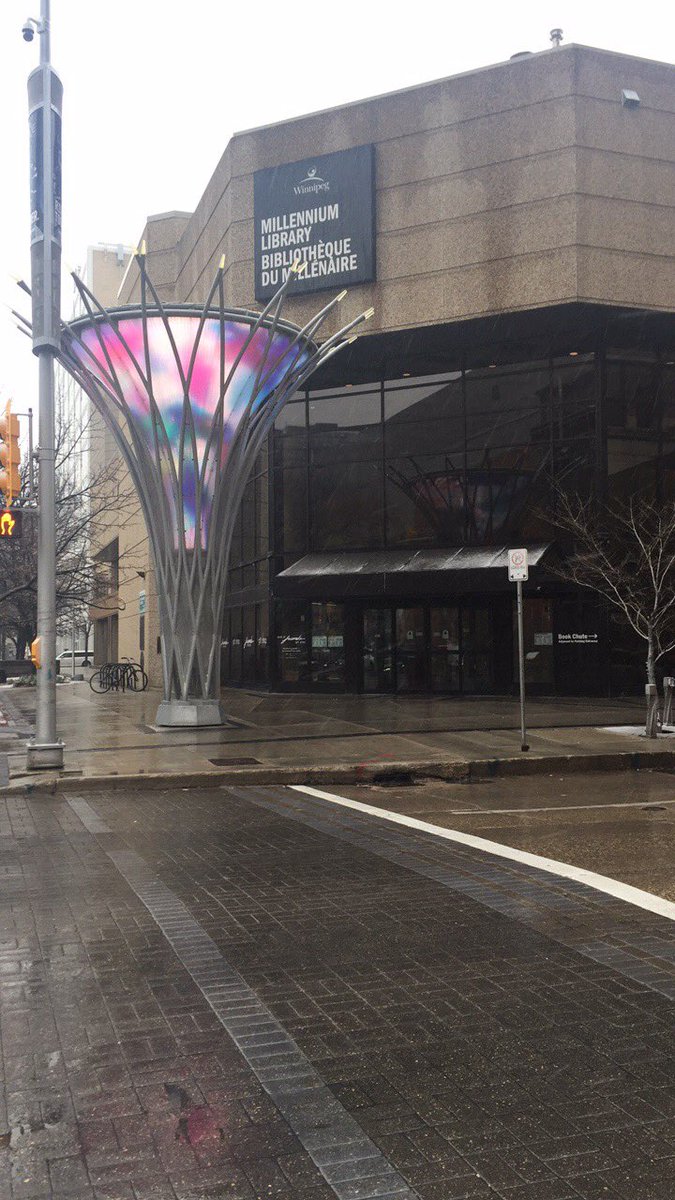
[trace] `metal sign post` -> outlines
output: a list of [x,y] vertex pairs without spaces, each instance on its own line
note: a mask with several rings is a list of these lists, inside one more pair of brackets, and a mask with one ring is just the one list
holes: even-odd
[[529,751],[529,745],[526,740],[525,713],[525,675],[522,583],[528,579],[528,553],[526,548],[518,548],[508,550],[508,571],[509,581],[516,583],[517,603],[518,647],[519,670],[520,714],[521,736],[521,751]]
[[61,333],[60,306],[61,238],[61,122],[62,84],[50,64],[50,17],[49,0],[42,0],[40,21],[29,19],[24,28],[25,40],[32,40],[31,30],[38,32],[40,45],[40,65],[28,78],[30,155],[32,337],[33,351],[39,358],[39,436],[38,631],[42,653],[36,681],[36,725],[34,739],[27,745],[27,769],[63,768],[63,744],[56,732],[56,586],[54,359],[60,349]]

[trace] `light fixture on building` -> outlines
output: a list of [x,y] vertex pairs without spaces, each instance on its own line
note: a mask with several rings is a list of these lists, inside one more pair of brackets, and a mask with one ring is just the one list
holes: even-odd
[[622,106],[629,108],[638,108],[640,105],[640,98],[637,92],[632,89],[622,89],[621,98]]
[[404,378],[410,377],[410,372],[403,372],[403,377],[406,377]]
[[578,352],[576,351],[570,351],[569,354],[570,357],[574,357],[578,356]]
[[497,364],[495,363],[491,363],[487,365],[489,366],[489,369],[496,369]]

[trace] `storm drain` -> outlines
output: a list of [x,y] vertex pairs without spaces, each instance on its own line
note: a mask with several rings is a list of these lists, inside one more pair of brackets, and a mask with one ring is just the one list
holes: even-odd
[[228,758],[211,758],[208,760],[212,765],[221,766],[234,766],[257,765],[261,765],[261,761],[253,757],[232,757]]
[[412,773],[403,771],[381,771],[374,774],[372,778],[372,784],[381,787],[405,787],[416,786],[418,781]]

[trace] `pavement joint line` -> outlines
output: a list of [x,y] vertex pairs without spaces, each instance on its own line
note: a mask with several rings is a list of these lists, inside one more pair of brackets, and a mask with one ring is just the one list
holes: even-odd
[[635,808],[648,809],[666,805],[675,804],[675,800],[660,799],[652,801],[646,801],[622,802],[598,804],[566,805],[543,807],[529,807],[494,809],[484,809],[478,808],[467,810],[448,809],[449,815],[475,816],[486,815],[528,815],[536,813],[579,811],[602,809]]
[[[515,734],[519,729],[518,723],[511,725],[498,725],[476,728],[460,726],[402,729],[382,729],[377,726],[364,726],[355,731],[337,733],[329,731],[277,736],[272,739],[275,745],[284,743],[329,740],[334,741],[373,737],[403,738],[414,740],[419,736],[436,735]],[[202,741],[170,741],[171,750],[185,748],[194,749],[219,747],[225,751],[233,746],[264,744],[269,742],[270,738],[263,735],[251,737]],[[576,729],[615,732],[622,729],[640,730],[643,726],[602,726],[594,722],[582,722],[571,724],[542,724],[529,727],[530,734],[545,736],[548,731],[561,731],[573,733]],[[168,739],[171,735],[170,731],[158,727],[156,732],[168,740],[166,745],[155,743],[130,743],[123,748],[130,751],[169,749]],[[110,753],[110,747],[95,746],[91,747],[68,747],[69,755]],[[21,736],[30,737],[34,733],[32,728],[21,731]]]
[[[418,1196],[351,1115],[346,1110],[292,1038],[236,970],[229,963],[183,902],[158,878],[142,857],[132,850],[104,850],[106,854],[146,909],[266,1092],[298,1138],[338,1200],[384,1200],[384,1196],[395,1196],[399,1200],[419,1200]],[[92,835],[112,833],[88,802],[74,798],[67,803]],[[346,1146],[347,1157],[364,1167],[348,1180],[343,1178]],[[215,994],[212,984],[216,964],[220,965],[224,993]],[[242,996],[249,996],[255,1015],[248,1017],[239,1016]],[[302,1100],[311,1092],[313,1097],[311,1113],[302,1113]],[[277,1039],[268,1045],[250,1040],[260,1036]],[[236,987],[237,997],[229,998],[226,989]]]
[[582,884],[620,900],[675,921],[675,903],[633,886],[589,870],[488,840],[475,835],[453,830],[398,813],[304,785],[289,785],[289,789],[386,821],[397,824],[528,866]]

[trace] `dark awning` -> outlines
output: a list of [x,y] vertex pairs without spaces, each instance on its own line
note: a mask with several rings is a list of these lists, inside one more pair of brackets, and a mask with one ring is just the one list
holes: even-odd
[[[410,595],[418,590],[436,593],[483,589],[486,584],[508,585],[507,570],[509,544],[490,547],[460,547],[440,549],[317,553],[306,555],[277,575],[274,584],[274,593],[279,596],[305,596]],[[539,567],[550,546],[550,542],[527,545],[530,568]]]

